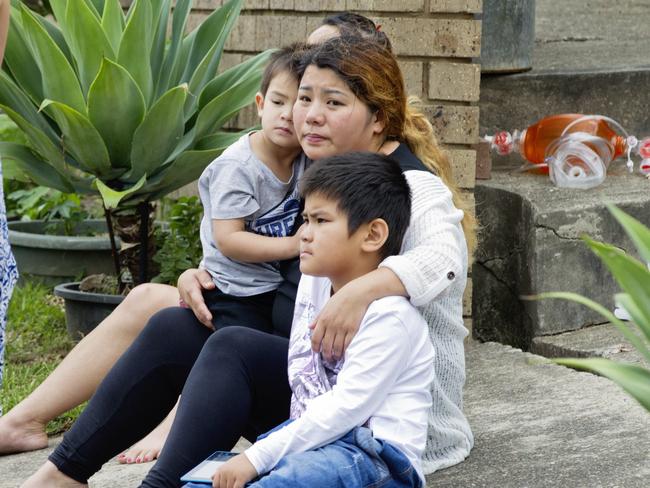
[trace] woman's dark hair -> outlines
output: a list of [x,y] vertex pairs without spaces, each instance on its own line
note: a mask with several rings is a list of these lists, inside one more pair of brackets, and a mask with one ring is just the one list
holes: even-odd
[[346,11],[333,14],[328,16],[323,20],[321,25],[329,25],[337,28],[341,36],[355,36],[374,40],[388,49],[392,51],[392,46],[386,34],[380,30],[382,27],[367,17],[353,12]]
[[410,221],[411,211],[411,197],[410,188],[398,163],[389,157],[377,153],[365,152],[353,152],[321,159],[312,163],[301,179],[300,186],[301,195],[305,198],[313,194],[317,194],[336,202],[339,210],[348,217],[348,232],[351,236],[360,226],[378,218],[385,220],[389,230],[389,235],[381,250],[381,258],[400,253],[403,238]]

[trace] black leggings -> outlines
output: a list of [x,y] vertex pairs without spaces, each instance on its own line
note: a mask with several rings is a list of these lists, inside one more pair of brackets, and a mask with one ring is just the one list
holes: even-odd
[[78,420],[49,458],[61,472],[83,483],[107,461],[148,433],[164,419],[182,392],[181,400],[174,424],[159,459],[141,485],[149,487],[180,487],[179,478],[214,450],[230,450],[242,434],[252,442],[259,435],[287,419],[291,394],[287,378],[287,361],[288,339],[257,330],[235,326],[223,328],[213,333],[197,321],[191,310],[173,307],[163,310],[152,317],[144,330],[111,370]]

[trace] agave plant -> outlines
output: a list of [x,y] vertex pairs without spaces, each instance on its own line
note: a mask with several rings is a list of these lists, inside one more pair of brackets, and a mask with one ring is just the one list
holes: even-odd
[[[110,229],[110,221],[132,256],[126,260],[136,281],[146,281],[148,256],[151,245],[151,203],[197,178],[206,165],[241,135],[221,129],[243,107],[252,102],[268,53],[263,53],[217,75],[225,42],[241,10],[243,0],[230,0],[210,15],[193,32],[185,33],[192,0],[177,0],[172,11],[172,0],[135,0],[125,14],[118,0],[49,0],[56,23],[44,18],[16,0],[12,0],[11,22],[3,69],[0,73],[0,107],[26,134],[29,145],[0,142],[0,155],[38,184],[66,192],[97,193],[102,197]],[[141,256],[137,261],[133,256],[138,250]]]
[[[624,253],[618,247],[584,238],[588,246],[607,265],[623,291],[615,297],[616,305],[622,307],[631,315],[632,321],[627,323],[620,320],[610,311],[601,305],[578,294],[557,292],[540,294],[537,298],[559,298],[571,300],[587,306],[599,313],[618,328],[624,336],[650,365],[650,271],[644,264]],[[646,410],[650,411],[650,370],[639,365],[617,362],[602,358],[588,358],[586,359],[556,359],[555,362],[573,368],[595,372],[614,381],[641,404]],[[614,206],[609,206],[610,211],[622,226],[636,247],[641,258],[650,264],[650,230],[638,221]]]

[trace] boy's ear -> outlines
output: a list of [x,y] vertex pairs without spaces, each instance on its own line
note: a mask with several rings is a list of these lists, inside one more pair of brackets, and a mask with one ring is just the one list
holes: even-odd
[[365,252],[376,252],[380,250],[387,240],[389,233],[389,229],[386,221],[380,218],[376,218],[366,225],[366,234],[363,240],[361,248]]
[[257,110],[258,115],[261,119],[262,116],[262,112],[264,107],[264,97],[261,92],[257,92],[255,96],[255,102]]

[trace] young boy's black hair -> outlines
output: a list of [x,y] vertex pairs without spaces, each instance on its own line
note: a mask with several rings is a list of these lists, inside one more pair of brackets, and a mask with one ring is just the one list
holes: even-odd
[[280,73],[285,71],[293,75],[298,83],[298,78],[297,63],[300,57],[300,53],[306,49],[305,43],[295,43],[282,48],[274,52],[270,57],[270,59],[263,73],[260,90],[261,94],[265,96],[272,79]]
[[389,235],[381,251],[381,257],[399,254],[403,238],[410,221],[411,211],[411,197],[410,188],[398,163],[389,157],[375,153],[365,152],[353,152],[321,159],[313,163],[303,176],[300,185],[301,196],[305,198],[312,194],[317,194],[337,202],[338,209],[347,215],[349,235],[353,234],[360,226],[377,218],[383,219],[388,226]]

